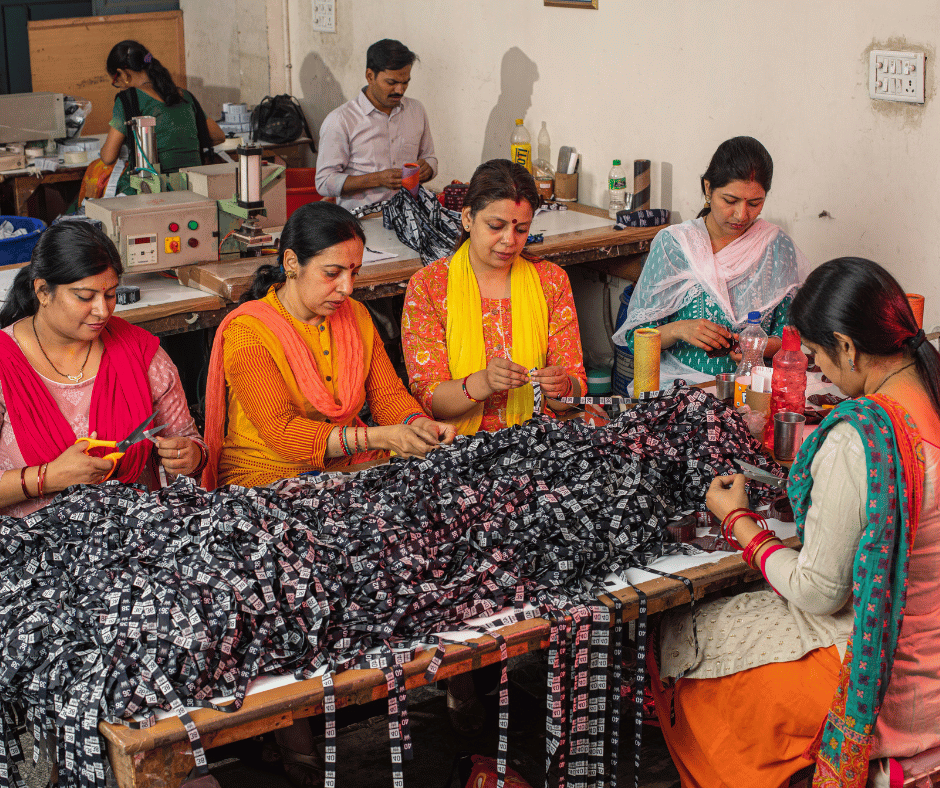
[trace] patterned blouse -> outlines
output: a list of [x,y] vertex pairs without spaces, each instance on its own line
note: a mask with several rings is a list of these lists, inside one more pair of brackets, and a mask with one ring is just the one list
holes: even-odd
[[[644,325],[655,328],[673,322],[687,320],[706,319],[733,331],[733,327],[722,309],[705,291],[701,290],[698,296],[675,313],[661,320]],[[669,350],[681,363],[707,374],[716,374],[736,371],[737,363],[728,355],[716,358],[710,358],[705,351],[680,339]],[[761,326],[768,336],[782,337],[783,327],[789,323],[789,313],[792,296],[787,294],[772,312],[766,312],[762,315]],[[627,346],[630,352],[634,354],[634,330],[627,333]]]
[[[438,385],[451,379],[446,343],[448,259],[442,259],[420,270],[412,276],[407,290],[402,321],[402,343],[412,391],[425,410],[430,413],[433,395]],[[586,378],[576,312],[570,283],[565,272],[557,264],[535,259],[534,264],[547,302],[549,324],[546,366],[560,365],[578,380],[582,392],[586,392]],[[482,298],[483,330],[487,362],[496,357],[507,357],[507,349],[512,347],[512,325],[511,300]],[[507,391],[495,393],[485,403],[480,430],[493,431],[506,427]]]

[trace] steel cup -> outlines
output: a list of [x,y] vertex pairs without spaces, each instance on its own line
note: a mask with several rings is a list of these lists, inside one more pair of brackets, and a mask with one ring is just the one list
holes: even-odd
[[774,416],[774,452],[777,459],[783,461],[792,461],[797,453],[802,440],[802,436],[805,419],[805,415],[787,411],[779,411]]
[[731,400],[734,396],[734,388],[735,372],[721,373],[715,376],[716,392],[716,397],[723,400]]

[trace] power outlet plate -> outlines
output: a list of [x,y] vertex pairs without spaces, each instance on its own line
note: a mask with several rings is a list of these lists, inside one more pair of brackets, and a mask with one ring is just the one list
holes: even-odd
[[314,31],[336,33],[335,20],[335,0],[313,0],[313,27]]
[[925,53],[874,50],[870,54],[869,82],[871,99],[924,104],[925,100]]

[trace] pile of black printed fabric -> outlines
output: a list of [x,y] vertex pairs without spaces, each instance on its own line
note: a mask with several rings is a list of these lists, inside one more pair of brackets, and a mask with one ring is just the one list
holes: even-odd
[[[705,489],[715,473],[732,472],[732,456],[767,467],[737,414],[709,395],[680,387],[649,399],[603,428],[539,417],[521,426],[456,442],[420,460],[401,460],[354,475],[288,481],[274,488],[225,488],[209,494],[184,479],[155,494],[115,483],[69,489],[43,510],[22,519],[0,518],[0,674],[0,786],[21,785],[14,764],[24,756],[16,743],[14,717],[22,710],[37,742],[55,738],[62,785],[105,785],[98,721],[150,720],[156,708],[171,709],[187,720],[183,706],[211,705],[212,697],[234,695],[239,705],[251,680],[260,674],[312,674],[365,665],[382,667],[388,680],[396,782],[411,751],[401,659],[420,647],[438,648],[427,677],[433,678],[444,641],[435,634],[459,628],[463,621],[501,611],[497,624],[541,614],[551,618],[548,760],[571,785],[589,784],[617,769],[605,767],[605,742],[615,760],[620,704],[613,704],[606,735],[611,611],[596,602],[608,573],[648,562],[677,547],[664,543],[664,525],[676,511],[703,506]],[[619,698],[619,631],[612,637],[614,697]],[[205,761],[194,725],[188,729],[199,765]],[[505,764],[505,717],[501,718],[501,765]],[[328,700],[333,692],[329,673],[323,680]],[[327,714],[328,737],[336,736],[331,714]],[[505,660],[505,642],[494,632]]]

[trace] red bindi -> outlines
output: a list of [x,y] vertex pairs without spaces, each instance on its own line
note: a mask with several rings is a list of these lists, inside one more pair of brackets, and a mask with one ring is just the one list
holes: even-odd
[[512,223],[513,225],[517,224],[517,220],[516,219],[512,219]]
[[522,203],[522,199],[518,197],[517,198],[515,202],[517,206],[521,205]]

